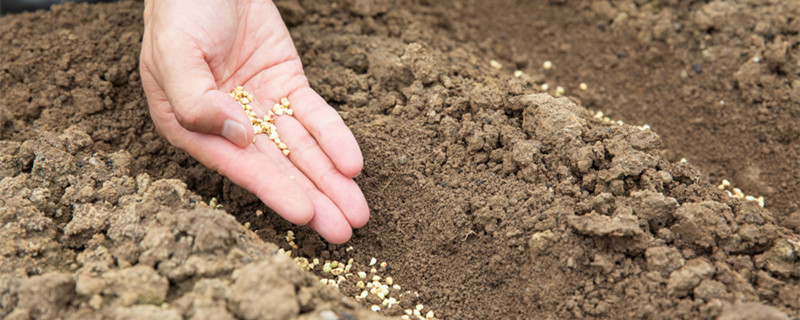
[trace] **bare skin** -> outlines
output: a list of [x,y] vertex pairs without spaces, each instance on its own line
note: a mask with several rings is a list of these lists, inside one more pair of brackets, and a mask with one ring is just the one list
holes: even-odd
[[[233,182],[258,196],[260,200],[288,221],[297,224],[307,224],[331,243],[343,243],[351,237],[352,229],[364,226],[369,218],[369,210],[363,194],[353,179],[363,168],[363,158],[357,142],[336,111],[311,89],[288,31],[272,1],[241,0],[233,1],[220,0],[208,1],[171,0],[167,1],[147,1],[144,14],[145,27],[140,62],[142,82],[149,104],[151,116],[160,135],[208,167],[227,177]],[[256,98],[252,105],[260,117],[281,97],[288,97],[294,110],[294,117],[278,117],[276,123],[281,139],[289,146],[291,153],[287,158],[266,135],[255,135],[246,114],[228,92],[240,84]]]

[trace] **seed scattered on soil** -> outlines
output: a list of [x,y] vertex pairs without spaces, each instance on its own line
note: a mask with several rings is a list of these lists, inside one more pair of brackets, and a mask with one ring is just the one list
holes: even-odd
[[542,64],[542,67],[546,70],[548,70],[552,68],[553,66],[552,62],[548,60]]
[[[378,262],[377,258],[373,257],[365,264],[358,264],[353,257],[346,260],[327,260],[323,263],[321,268],[316,268],[320,263],[319,258],[301,257],[297,256],[292,259],[300,269],[306,271],[320,270],[314,273],[321,278],[320,283],[336,288],[343,292],[351,292],[354,299],[360,302],[374,312],[383,312],[390,315],[399,313],[400,304],[404,302],[404,295],[410,293],[401,291],[401,286],[396,283],[393,277],[386,275],[388,262]],[[413,319],[417,320],[434,319],[436,314],[431,310],[424,311],[424,304],[416,304],[414,310],[404,310],[403,319]],[[296,238],[294,231],[288,230],[285,238],[286,242],[293,250],[286,251],[282,248],[278,250],[278,254],[283,254],[292,258],[292,252],[302,252],[295,242]],[[367,279],[368,272],[362,271],[351,271],[355,268],[356,270],[370,268],[371,277]],[[354,251],[353,246],[345,248],[346,254]],[[412,291],[411,297],[419,297],[418,293]],[[415,300],[407,303],[415,303]]]

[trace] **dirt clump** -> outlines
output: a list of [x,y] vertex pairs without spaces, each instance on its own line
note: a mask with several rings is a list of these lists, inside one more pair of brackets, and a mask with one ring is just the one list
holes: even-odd
[[[369,202],[373,219],[344,246],[329,245],[308,229],[294,227],[266,209],[257,199],[160,140],[149,120],[136,66],[142,5],[134,1],[100,5],[62,5],[47,11],[2,17],[0,87],[11,94],[0,96],[0,207],[2,250],[0,265],[0,316],[9,319],[49,318],[248,319],[382,318],[422,303],[441,319],[526,318],[739,318],[752,312],[771,320],[800,316],[800,236],[755,202],[729,197],[693,164],[675,161],[662,145],[673,140],[644,127],[608,123],[595,118],[584,106],[600,107],[627,101],[615,96],[553,98],[539,86],[550,75],[527,71],[519,76],[491,66],[487,42],[468,41],[472,27],[452,14],[471,9],[456,5],[447,9],[413,2],[391,10],[385,1],[279,1],[313,88],[335,107],[354,133],[364,152],[365,169],[357,179]],[[283,237],[290,228],[297,234],[295,256],[335,259],[350,257],[364,265],[374,256],[388,263],[382,269],[407,291],[401,303],[378,314],[366,310],[351,297],[360,292],[345,284],[339,290],[323,285],[314,274],[302,271],[278,249],[291,250]],[[672,37],[674,14],[665,13],[649,32],[649,42]],[[716,29],[720,12],[730,11],[715,3],[697,15],[697,25]],[[638,18],[622,16],[615,3],[599,3],[594,11],[621,24]],[[777,46],[768,66],[780,72],[793,49]],[[499,59],[525,65],[523,51]],[[223,210],[207,203],[214,196]]]

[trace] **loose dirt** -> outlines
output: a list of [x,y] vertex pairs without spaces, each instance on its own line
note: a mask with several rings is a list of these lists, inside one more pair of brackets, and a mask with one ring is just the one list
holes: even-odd
[[[372,209],[372,221],[343,246],[328,245],[310,230],[283,221],[252,196],[160,139],[150,121],[138,74],[142,3],[64,5],[45,11],[0,18],[0,106],[0,317],[8,319],[102,318],[139,319],[377,319],[400,314],[420,302],[442,319],[529,318],[656,318],[785,319],[800,317],[800,197],[798,169],[800,130],[799,4],[792,1],[753,6],[748,0],[712,3],[592,1],[438,3],[355,0],[339,1],[278,1],[314,88],[340,112],[364,150],[365,170],[357,179]],[[352,297],[360,292],[348,279],[337,289],[321,284],[316,274],[302,271],[278,249],[291,250],[284,237],[289,229],[297,234],[295,256],[340,260],[353,258],[357,268],[366,268],[372,256],[388,263],[380,272],[403,286],[402,304],[373,314]],[[766,206],[732,197],[715,187],[725,177],[749,194],[766,196]],[[555,98],[541,90],[542,83],[566,88],[566,97]],[[625,125],[596,120],[587,108],[604,112]],[[544,60],[553,61],[554,69],[541,69]]]

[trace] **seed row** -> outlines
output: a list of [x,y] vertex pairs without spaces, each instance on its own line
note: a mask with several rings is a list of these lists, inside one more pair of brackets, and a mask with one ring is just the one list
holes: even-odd
[[285,156],[289,156],[290,152],[287,145],[281,141],[273,119],[277,116],[285,115],[292,116],[293,114],[289,100],[285,97],[281,98],[279,103],[277,103],[267,112],[263,118],[259,118],[250,105],[254,100],[251,94],[244,90],[242,86],[236,86],[229,94],[240,104],[250,120],[255,134],[267,134],[270,139],[275,143]]
[[[359,271],[355,270],[354,258],[350,258],[346,261],[329,260],[321,261],[317,258],[293,257],[295,262],[303,271],[322,271],[320,283],[339,289],[341,284],[348,284],[348,288],[354,283],[360,293],[353,296],[356,300],[366,304],[371,304],[368,309],[379,313],[382,309],[395,314],[400,313],[399,309],[390,310],[394,308],[399,308],[404,292],[391,276],[384,276],[388,268],[388,262],[380,262],[374,257],[365,265],[369,270]],[[401,319],[427,320],[436,318],[434,312],[430,310],[425,311],[424,305],[418,304],[413,308],[402,310]],[[285,238],[288,244],[293,250],[278,249],[278,253],[292,258],[292,252],[299,252],[294,232],[289,230]],[[354,250],[352,246],[345,249],[348,253]],[[327,274],[333,277],[327,279]],[[418,297],[418,294],[411,294]]]

